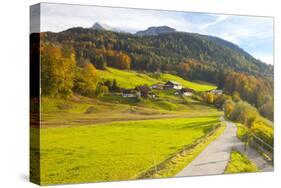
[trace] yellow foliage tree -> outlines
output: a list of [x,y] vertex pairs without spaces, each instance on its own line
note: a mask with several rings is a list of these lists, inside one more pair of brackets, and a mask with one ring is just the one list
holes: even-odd
[[207,103],[212,104],[213,104],[215,99],[215,95],[214,94],[209,92],[209,93],[206,94],[206,97]]
[[75,55],[73,51],[68,53],[67,55],[62,52],[62,48],[60,46],[52,44],[49,44],[41,46],[41,78],[42,94],[57,97],[57,96],[62,97],[69,97],[72,93],[73,82],[75,66]]
[[235,105],[233,101],[231,100],[227,100],[224,105],[224,110],[225,116],[226,118],[230,118],[232,112],[233,112]]
[[88,62],[87,61],[82,69],[78,69],[76,73],[74,85],[74,91],[82,95],[90,97],[95,97],[98,83],[99,80],[96,68],[90,63]]

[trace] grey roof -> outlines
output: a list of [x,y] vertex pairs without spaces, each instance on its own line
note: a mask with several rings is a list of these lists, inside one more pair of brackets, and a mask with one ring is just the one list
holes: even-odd
[[175,85],[182,85],[180,83],[173,81],[167,81],[167,84],[169,82]]

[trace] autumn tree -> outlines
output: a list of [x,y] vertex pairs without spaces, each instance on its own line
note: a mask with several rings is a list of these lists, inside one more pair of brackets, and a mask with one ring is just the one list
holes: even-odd
[[250,104],[246,102],[241,101],[237,103],[236,103],[233,110],[230,115],[230,119],[234,121],[239,122],[250,127],[252,123],[259,115],[259,114],[256,108],[250,105]]
[[216,96],[215,95],[214,93],[208,92],[206,95],[206,102],[210,104],[213,104]]
[[75,55],[73,51],[68,51],[68,53],[64,52],[61,46],[56,45],[52,44],[48,44],[46,45],[42,45],[41,50],[41,76],[42,94],[44,95],[56,97],[69,97],[72,93],[73,82],[75,65]]
[[234,91],[232,97],[232,98],[234,101],[235,102],[239,102],[241,100],[240,95],[237,91]]
[[117,83],[116,79],[114,79],[112,85],[112,91],[118,91],[119,89],[119,87]]
[[219,108],[223,108],[224,104],[226,100],[230,100],[231,98],[232,97],[222,94],[220,95],[219,95],[215,98],[214,103],[215,106]]
[[99,84],[97,87],[96,92],[96,96],[103,96],[103,95],[108,93],[109,92],[109,88],[105,85]]
[[224,110],[225,116],[226,118],[230,118],[235,106],[235,103],[231,100],[226,100],[224,104]]
[[94,66],[89,62],[87,63],[85,63],[84,68],[81,69],[77,69],[75,79],[74,86],[74,90],[75,92],[85,96],[91,97],[95,97],[96,93],[96,90],[99,79],[98,78],[97,72]]

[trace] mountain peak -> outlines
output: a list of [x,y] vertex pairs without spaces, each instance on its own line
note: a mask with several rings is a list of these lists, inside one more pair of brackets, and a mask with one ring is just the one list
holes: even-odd
[[91,29],[98,30],[107,30],[102,26],[103,25],[97,22],[95,22],[95,23],[91,28]]
[[166,26],[157,26],[159,27],[154,26],[153,27],[149,27],[148,29],[141,31],[136,32],[136,35],[141,36],[154,36],[162,34],[176,32],[176,29]]
[[93,26],[90,28],[94,30],[108,31],[119,32],[123,32],[123,31],[117,28],[115,28],[103,23],[95,22]]

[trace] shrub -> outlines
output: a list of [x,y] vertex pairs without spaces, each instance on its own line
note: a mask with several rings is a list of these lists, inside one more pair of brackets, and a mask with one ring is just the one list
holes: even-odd
[[247,141],[248,136],[249,138],[250,133],[249,128],[248,128],[244,125],[239,123],[235,124],[237,125],[237,136],[240,140],[245,141]]
[[90,114],[96,112],[96,108],[93,106],[89,106],[91,107],[88,107],[85,113],[88,114]]
[[198,101],[203,101],[202,97],[198,95],[194,94],[196,95],[192,95],[191,98]]
[[72,105],[67,103],[61,103],[57,105],[57,108],[61,110],[67,110],[72,108]]
[[108,93],[109,91],[108,87],[105,85],[99,85],[96,90],[96,96],[103,96],[103,95]]

